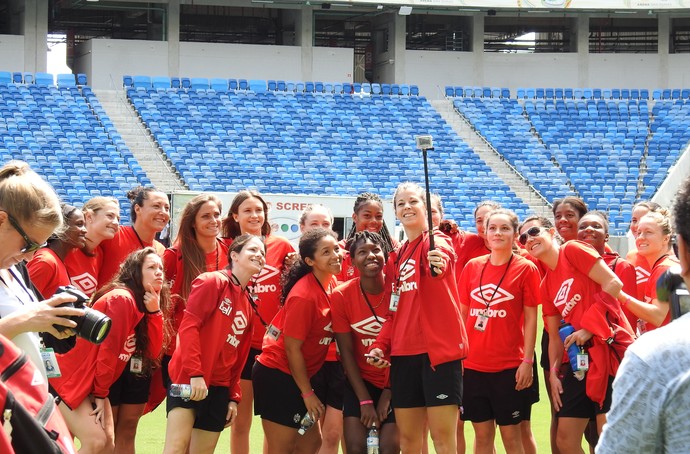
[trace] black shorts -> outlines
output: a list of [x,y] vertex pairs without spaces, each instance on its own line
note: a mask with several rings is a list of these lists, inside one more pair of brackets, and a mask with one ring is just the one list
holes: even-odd
[[463,409],[462,420],[478,423],[493,420],[500,426],[516,425],[525,419],[523,412],[526,403],[529,399],[529,388],[521,391],[515,391],[517,367],[497,372],[481,372],[469,369],[465,369],[463,378],[464,382]]
[[[300,421],[306,412],[306,408],[299,389],[291,376],[277,369],[267,367],[257,361],[254,364],[252,377],[254,392],[254,413],[262,418],[272,422],[296,429],[300,427]],[[318,398],[323,402],[323,396],[314,388]]]
[[227,421],[226,419],[230,400],[229,393],[229,388],[225,386],[210,386],[208,389],[208,396],[204,399],[200,401],[184,400],[178,397],[172,397],[168,395],[166,403],[166,409],[168,414],[174,408],[180,408],[193,409],[195,412],[194,428],[214,432],[222,432]]
[[[532,405],[540,401],[539,380],[539,371],[536,362],[532,365],[533,377],[533,381],[531,387],[525,390],[527,397],[523,410],[522,419],[527,421],[531,420],[531,415]],[[536,361],[536,352],[534,357]]]
[[541,350],[540,365],[542,369],[549,371],[550,367],[550,363],[548,351],[549,340],[549,336],[548,332],[545,327],[542,332],[541,343]]
[[112,407],[122,404],[144,404],[148,402],[151,379],[150,374],[137,374],[130,371],[129,361],[119,378],[111,385],[108,396]]
[[325,361],[321,368],[311,379],[311,383],[318,396],[325,396],[322,402],[327,405],[339,410],[343,409],[343,392],[346,380],[342,366],[339,361]]
[[255,360],[256,356],[257,356],[261,353],[261,349],[250,348],[249,353],[241,374],[241,380],[252,380],[252,370]]
[[163,385],[167,390],[172,382],[172,381],[169,375],[169,364],[172,357],[169,355],[164,355],[161,360],[161,370]]
[[[361,415],[359,400],[349,382],[346,380],[343,396],[343,417],[355,417],[359,419]],[[379,400],[383,390],[377,387],[365,380],[363,381],[374,403],[374,409],[378,404]],[[381,424],[395,423],[395,417],[391,406],[391,411],[389,412],[387,417]]]
[[392,405],[396,408],[413,408],[452,405],[460,406],[462,401],[462,394],[463,390],[461,361],[457,360],[439,364],[433,370],[427,354],[405,356],[391,356],[391,373]]
[[577,380],[574,376],[569,362],[561,364],[561,380],[564,393],[560,395],[563,406],[557,414],[558,417],[567,417],[593,419],[596,415],[608,412],[611,406],[613,377],[609,377],[605,399],[601,408],[586,395],[586,377],[582,380]]

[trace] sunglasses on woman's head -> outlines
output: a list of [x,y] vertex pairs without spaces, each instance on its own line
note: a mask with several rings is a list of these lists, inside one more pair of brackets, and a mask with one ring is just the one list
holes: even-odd
[[540,235],[542,231],[542,228],[536,226],[529,229],[524,233],[523,233],[519,236],[519,240],[520,244],[524,246],[528,240],[528,236],[531,237],[536,237]]

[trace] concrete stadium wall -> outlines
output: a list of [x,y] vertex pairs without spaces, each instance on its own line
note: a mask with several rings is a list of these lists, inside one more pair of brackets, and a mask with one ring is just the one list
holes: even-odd
[[407,51],[405,62],[405,82],[419,85],[421,93],[431,99],[442,97],[445,85],[508,87],[514,95],[518,87],[646,88],[650,90],[663,87],[690,87],[690,59],[684,54],[671,54],[667,59],[657,54],[591,54],[583,59],[577,53],[559,54],[518,54],[451,52]]
[[124,74],[132,75],[202,77],[216,77],[256,79],[313,80],[341,82],[351,81],[354,55],[353,49],[311,47],[311,77],[303,74],[302,48],[297,46],[274,46],[184,42],[179,44],[179,74],[169,74],[168,42],[131,40],[92,39],[77,48],[75,63],[76,72],[87,74],[91,85],[98,89],[112,89],[120,86]]
[[23,72],[25,67],[24,60],[24,36],[20,35],[0,35],[0,70],[4,71]]

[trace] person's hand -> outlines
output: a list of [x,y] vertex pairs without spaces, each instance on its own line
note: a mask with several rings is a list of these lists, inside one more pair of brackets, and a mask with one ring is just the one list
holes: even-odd
[[[84,315],[84,310],[71,307],[57,307],[63,304],[76,301],[76,296],[63,293],[43,301],[22,306],[22,308],[3,317],[1,333],[10,338],[24,332],[46,332],[59,339],[65,339],[75,334],[76,322],[66,317],[80,317]],[[64,327],[64,331],[60,332],[53,325]]]
[[564,343],[564,347],[566,350],[574,343],[579,346],[583,346],[593,337],[593,333],[592,333],[585,329],[581,329],[572,333],[565,338]]
[[147,311],[153,313],[160,311],[160,297],[159,292],[156,292],[151,284],[149,283],[145,292],[143,300]]
[[551,388],[551,395],[553,404],[556,411],[560,410],[562,406],[561,394],[563,393],[562,383],[559,377],[559,372],[555,372],[554,370],[550,370],[549,377]]
[[208,396],[208,390],[207,386],[203,377],[193,377],[190,379],[191,391],[190,400],[196,401],[200,401],[204,399]]
[[360,420],[364,426],[368,428],[371,427],[374,423],[379,427],[379,423],[376,410],[372,402],[371,404],[360,405]]
[[234,422],[237,416],[238,412],[238,406],[237,402],[231,401],[230,401],[228,405],[228,409],[226,417],[226,423],[224,427],[228,427],[232,425]]
[[391,410],[390,406],[391,398],[391,390],[388,388],[384,389],[379,398],[377,405],[377,414],[379,422],[378,427],[380,428],[382,424],[387,418]]
[[429,250],[428,258],[430,265],[437,274],[441,274],[445,269],[447,263],[449,259],[448,255],[439,249]]
[[367,363],[374,366],[378,368],[383,368],[390,367],[390,362],[384,359],[383,351],[378,348],[373,348],[369,353],[367,357]]
[[104,414],[105,406],[105,399],[101,398],[93,397],[92,401],[92,406],[93,410],[91,411],[90,416],[95,416],[95,424],[100,424],[103,429],[105,428]]
[[532,365],[528,363],[523,361],[517,369],[515,378],[516,380],[516,384],[515,389],[518,391],[528,388],[532,385],[533,379],[533,370]]
[[325,407],[318,397],[314,393],[310,393],[306,398],[303,398],[305,406],[307,411],[312,417],[314,421],[318,421],[321,416],[325,414]]

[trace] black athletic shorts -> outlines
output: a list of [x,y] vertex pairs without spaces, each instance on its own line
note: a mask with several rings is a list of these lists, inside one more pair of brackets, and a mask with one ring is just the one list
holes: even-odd
[[312,386],[319,396],[325,396],[323,403],[341,411],[343,407],[343,393],[346,381],[342,366],[339,361],[325,361],[322,367],[311,379]]
[[[346,381],[343,397],[343,417],[355,417],[359,419],[361,416],[360,405],[359,400],[349,382]],[[374,403],[374,408],[377,408],[378,403],[383,390],[383,389],[378,388],[366,380],[363,380],[366,387]],[[391,405],[391,410],[388,414],[387,418],[381,424],[395,423],[395,417]]]
[[463,409],[462,420],[478,423],[493,420],[500,426],[515,425],[526,419],[523,413],[526,403],[529,399],[529,388],[521,391],[515,389],[516,382],[515,377],[518,368],[514,368],[496,372],[482,372],[465,368],[463,379]]
[[570,363],[567,362],[561,365],[561,381],[563,389],[563,394],[561,394],[562,407],[557,414],[558,417],[568,417],[592,419],[597,417],[596,415],[608,412],[611,406],[613,377],[609,377],[605,399],[601,409],[597,403],[592,401],[586,394],[586,384],[587,378],[580,381],[574,377]]
[[166,403],[166,409],[168,413],[173,409],[178,407],[195,410],[195,417],[194,428],[214,432],[222,432],[225,426],[229,402],[230,404],[229,388],[225,386],[210,386],[208,389],[208,394],[206,398],[200,401],[185,400],[178,397],[172,397],[168,395]]
[[392,401],[394,408],[413,408],[452,405],[460,406],[462,401],[462,369],[460,359],[440,364],[432,368],[427,354],[404,356],[391,356],[391,379]]
[[123,404],[144,404],[148,402],[151,379],[150,374],[138,374],[130,371],[130,363],[128,362],[119,378],[111,385],[108,397],[113,407]]
[[241,374],[241,380],[252,380],[252,371],[256,356],[257,356],[261,353],[261,349],[250,348],[249,353]]

